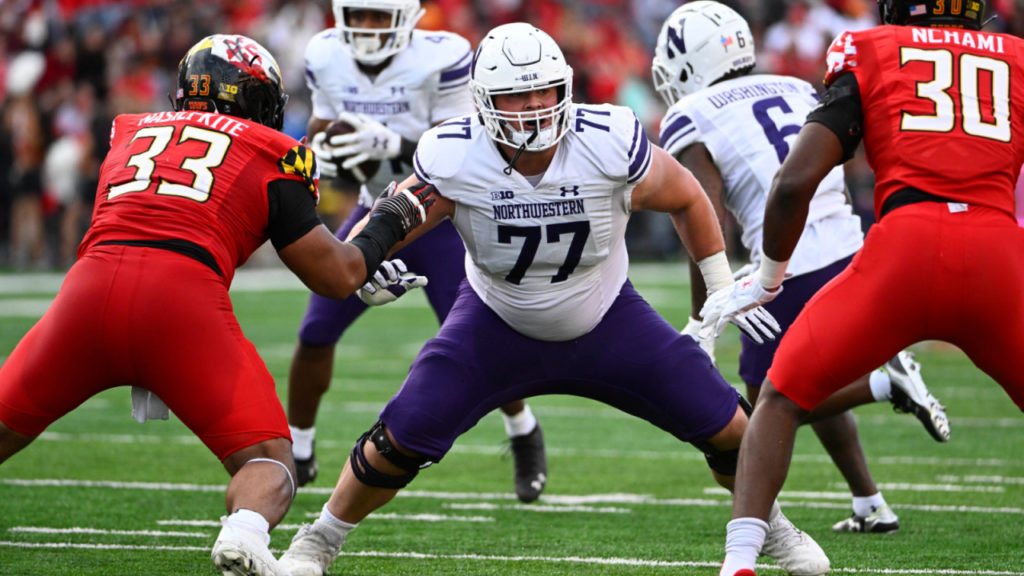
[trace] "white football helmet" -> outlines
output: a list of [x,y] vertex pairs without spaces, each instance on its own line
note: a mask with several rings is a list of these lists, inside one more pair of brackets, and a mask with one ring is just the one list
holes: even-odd
[[669,107],[683,96],[704,88],[732,72],[753,68],[756,62],[753,36],[748,24],[742,16],[726,5],[715,1],[701,0],[685,4],[676,9],[664,22],[658,38],[652,63],[652,75],[655,88]]
[[[332,6],[341,41],[350,47],[356,60],[367,65],[378,64],[404,49],[411,39],[412,31],[425,12],[421,7],[419,0],[332,0]],[[367,10],[391,13],[391,25],[386,28],[358,28],[349,26],[346,17],[346,10]]]
[[[572,103],[572,69],[567,63],[560,48],[548,34],[527,23],[512,23],[496,27],[487,34],[476,50],[470,84],[476,106],[489,135],[494,140],[517,148],[521,146],[530,151],[540,151],[553,147],[567,132],[569,121],[569,109]],[[549,87],[555,88],[558,94],[558,102],[552,107],[526,112],[509,112],[498,110],[494,104],[494,95],[526,92]],[[545,120],[550,120],[547,126],[541,127]],[[536,129],[524,128],[524,123]]]

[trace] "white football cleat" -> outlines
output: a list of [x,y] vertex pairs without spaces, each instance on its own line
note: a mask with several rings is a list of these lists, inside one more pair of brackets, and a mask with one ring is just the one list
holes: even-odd
[[316,530],[312,524],[303,524],[293,539],[289,547],[280,559],[280,565],[290,572],[291,576],[323,576],[340,552],[345,538],[336,544],[332,543],[335,539],[329,535]]
[[778,566],[793,576],[818,576],[828,573],[830,569],[830,561],[819,545],[808,535],[798,529],[779,511],[777,515],[769,521],[769,526],[761,552],[777,561]]
[[891,401],[895,410],[914,414],[923,424],[937,442],[947,442],[950,438],[950,426],[944,407],[929,391],[920,375],[921,365],[913,360],[913,353],[903,350],[886,363],[884,367],[890,377],[891,385]]
[[898,518],[888,505],[875,510],[869,516],[859,516],[855,514],[848,518],[833,525],[832,530],[838,532],[893,534],[899,530],[899,523]]
[[[212,549],[211,560],[224,576],[290,576],[287,570],[281,566],[264,543],[252,535],[246,534],[243,530],[235,529],[225,524],[222,529]],[[221,517],[222,525],[227,517]]]

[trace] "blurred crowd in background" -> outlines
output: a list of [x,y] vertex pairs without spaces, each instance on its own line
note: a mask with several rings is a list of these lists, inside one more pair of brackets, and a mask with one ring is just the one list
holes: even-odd
[[[0,0],[0,269],[65,269],[71,264],[90,217],[100,163],[107,152],[111,119],[117,114],[169,110],[178,61],[192,44],[211,33],[241,33],[259,41],[277,56],[290,98],[284,131],[301,139],[310,111],[302,57],[309,37],[334,23],[329,0],[126,0],[118,2],[87,0]],[[670,0],[422,0],[427,11],[419,27],[459,32],[475,45],[492,26],[511,21],[527,21],[553,34],[574,69],[574,100],[591,103],[616,103],[633,108],[655,142],[665,107],[650,85],[650,61],[661,23],[682,1]],[[758,62],[755,72],[792,74],[820,87],[826,48],[841,31],[877,25],[876,0],[735,0],[725,2],[747,17],[755,36]],[[681,248],[668,219],[653,215],[631,221],[628,239],[634,260],[681,258]],[[860,154],[847,164],[848,181],[856,211],[863,216],[865,228],[872,223],[871,202],[872,175]],[[986,30],[1024,33],[1024,0],[991,0],[990,9],[999,17]],[[344,202],[325,202],[322,206],[325,223],[337,224]],[[735,257],[742,257],[736,242],[729,239]]]

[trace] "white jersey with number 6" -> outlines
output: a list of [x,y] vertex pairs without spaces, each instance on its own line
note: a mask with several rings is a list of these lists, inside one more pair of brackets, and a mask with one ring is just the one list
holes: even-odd
[[[750,251],[752,263],[760,263],[765,204],[772,180],[788,153],[809,112],[818,104],[817,94],[809,83],[793,77],[774,75],[750,75],[722,82],[680,99],[669,110],[662,123],[660,143],[673,156],[696,142],[704,143],[724,181],[724,203],[742,228],[742,243]],[[863,245],[863,235],[859,219],[853,212],[845,187],[843,169],[837,166],[824,178],[811,202],[806,226],[787,269],[794,276],[817,270],[856,252]]]
[[596,326],[614,301],[626,279],[628,260],[624,237],[629,214],[631,190],[646,177],[651,163],[652,146],[634,113],[627,108],[609,105],[576,105],[570,109],[569,131],[559,143],[551,165],[535,185],[517,171],[504,172],[508,164],[475,115],[447,122],[426,132],[420,141],[413,165],[419,178],[436,186],[440,194],[456,203],[453,221],[467,248],[466,270],[469,283],[482,300],[514,329],[531,338],[560,342],[581,336]]

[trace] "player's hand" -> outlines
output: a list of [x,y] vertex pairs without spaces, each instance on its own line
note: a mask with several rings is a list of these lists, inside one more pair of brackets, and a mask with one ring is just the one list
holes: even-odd
[[430,208],[435,201],[436,188],[432,185],[419,181],[401,191],[396,192],[396,183],[392,182],[384,191],[375,202],[369,218],[383,214],[391,214],[399,217],[403,228],[403,235],[415,228],[425,220]]
[[367,305],[374,306],[386,304],[394,301],[410,290],[427,285],[428,278],[408,271],[404,262],[399,259],[383,261],[370,280],[357,290],[358,297]]
[[726,323],[731,322],[736,325],[753,340],[760,345],[766,340],[774,340],[781,329],[774,317],[761,306],[775,298],[783,290],[781,285],[773,291],[766,290],[760,283],[758,271],[736,281],[732,285],[711,293],[700,313],[704,320],[700,330],[701,336],[715,338],[721,335]]
[[690,316],[685,327],[681,330],[681,334],[689,336],[695,340],[703,351],[708,354],[713,364],[716,364],[715,351],[715,344],[716,340],[708,334],[708,337],[701,337],[701,321]]
[[350,170],[365,161],[370,160],[386,160],[398,156],[401,149],[401,136],[377,121],[364,114],[353,114],[345,112],[339,115],[339,119],[349,123],[356,129],[351,133],[333,136],[329,139],[329,143],[334,149],[334,158],[345,158],[341,168]]
[[337,166],[335,162],[333,149],[326,141],[326,134],[322,131],[315,134],[308,146],[313,152],[316,158],[317,165],[320,171],[321,177],[333,178],[337,177]]

